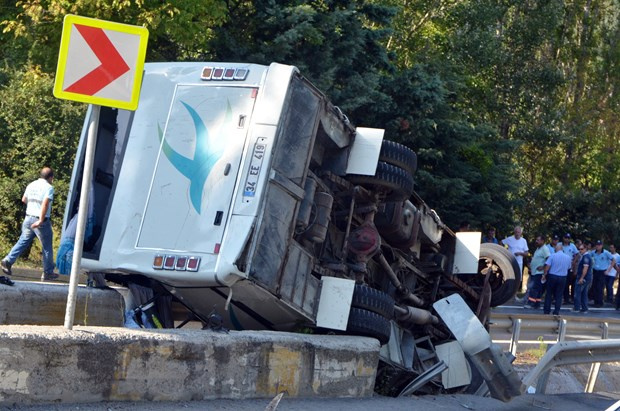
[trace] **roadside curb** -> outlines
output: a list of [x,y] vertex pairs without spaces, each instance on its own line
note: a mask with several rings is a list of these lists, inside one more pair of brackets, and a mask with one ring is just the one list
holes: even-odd
[[[64,321],[68,294],[67,284],[54,282],[36,282],[15,280],[13,286],[0,286],[0,324],[5,325],[63,325]],[[78,285],[74,319],[74,325],[103,326],[122,327],[124,323],[124,315],[125,305],[123,297],[119,292],[113,289],[98,289]]]
[[284,332],[252,331],[231,332],[226,334],[200,330],[142,330],[119,328],[79,327],[70,331],[60,327],[0,326],[0,403],[36,403],[120,401],[184,401],[223,398],[234,399],[269,398],[284,391],[289,397],[372,397],[380,347],[375,339],[361,337],[304,335]]
[[[12,266],[12,275],[7,277],[13,280],[34,281],[41,282],[42,269],[29,268],[25,267],[20,267]],[[70,275],[59,275],[57,279],[51,282],[56,283],[69,283],[70,279]],[[85,284],[87,279],[87,274],[80,274],[78,278],[78,284]]]

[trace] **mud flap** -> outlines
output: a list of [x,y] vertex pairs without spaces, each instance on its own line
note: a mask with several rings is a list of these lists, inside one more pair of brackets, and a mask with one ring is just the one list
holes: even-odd
[[348,322],[355,284],[355,281],[346,279],[324,276],[321,281],[321,289],[320,296],[316,318],[316,323],[319,327],[338,330],[346,330]]
[[486,383],[492,397],[506,402],[523,393],[524,387],[518,375],[513,368],[509,356],[504,353],[498,345],[493,343],[490,336],[476,316],[467,305],[460,295],[454,294],[434,303],[433,307],[453,334],[482,376]]

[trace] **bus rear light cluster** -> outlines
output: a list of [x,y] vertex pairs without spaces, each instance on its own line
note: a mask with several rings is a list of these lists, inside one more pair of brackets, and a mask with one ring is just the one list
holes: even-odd
[[242,81],[246,79],[250,69],[244,68],[214,67],[206,66],[202,69],[201,76],[201,80],[209,81],[212,80],[238,81]]
[[190,256],[166,255],[155,255],[153,262],[153,268],[157,270],[193,271],[194,272],[198,271],[200,263],[200,257]]

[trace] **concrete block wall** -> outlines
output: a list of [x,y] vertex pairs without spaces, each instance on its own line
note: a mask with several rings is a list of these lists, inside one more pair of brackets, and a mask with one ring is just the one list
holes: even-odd
[[70,331],[60,327],[24,326],[0,326],[0,404],[23,403],[88,402],[128,400],[169,401],[226,398],[234,399],[257,398],[270,398],[283,391],[290,397],[362,397],[372,396],[379,353],[379,342],[369,338],[345,336],[322,336],[262,331],[220,333],[200,330],[152,330],[93,327],[76,327]]
[[[14,286],[0,285],[0,324],[5,325],[13,324],[26,325],[54,325],[63,326],[68,294],[68,286],[63,283],[45,283],[22,281],[16,281]],[[123,327],[124,322],[124,315],[125,303],[122,295],[114,289],[99,289],[80,286],[77,289],[77,297],[74,321],[74,325]]]

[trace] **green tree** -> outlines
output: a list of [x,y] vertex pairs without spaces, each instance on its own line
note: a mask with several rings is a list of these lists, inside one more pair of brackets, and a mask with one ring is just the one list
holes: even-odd
[[149,31],[149,45],[147,53],[147,61],[165,61],[190,60],[198,58],[204,54],[206,45],[213,33],[213,29],[223,22],[226,17],[225,1],[219,0],[175,0],[174,2],[117,0],[100,0],[96,1],[84,0],[67,1],[59,0],[25,0],[16,2],[18,13],[2,21],[4,34],[12,34],[23,50],[21,63],[27,61],[35,65],[40,65],[44,72],[52,73],[56,67],[58,51],[61,36],[62,22],[65,15],[71,14],[146,27]]
[[263,64],[278,62],[294,65],[336,104],[354,120],[365,117],[368,111],[384,108],[390,106],[390,98],[380,89],[386,75],[392,68],[390,60],[381,43],[389,33],[390,19],[394,12],[392,8],[366,1],[314,1],[308,2],[267,0],[263,1],[228,1],[228,20],[220,27],[216,28],[209,48],[211,52],[206,57],[221,61],[242,61]]
[[392,79],[386,92],[394,99],[393,110],[383,115],[379,121],[387,125],[387,137],[410,146],[418,153],[417,191],[432,207],[436,208],[445,223],[455,230],[461,221],[468,220],[473,227],[481,229],[487,225],[493,225],[502,220],[511,207],[508,195],[515,190],[515,180],[510,177],[509,162],[512,143],[498,139],[496,130],[489,124],[472,122],[459,110],[458,83],[442,79],[440,70],[424,65],[416,65],[410,69],[402,71]]
[[[547,112],[545,115],[550,144],[540,144],[541,139],[528,141],[521,152],[523,156],[520,165],[533,193],[529,206],[522,211],[523,215],[553,230],[563,229],[587,238],[617,241],[620,228],[615,211],[620,192],[617,176],[620,171],[616,153],[619,131],[618,117],[620,106],[617,94],[620,78],[620,6],[617,2],[604,0],[569,1],[562,4],[560,17],[554,26],[555,35],[549,38],[547,47],[539,53],[539,58],[552,63],[563,80],[550,89],[545,97],[549,104],[539,108]],[[534,210],[545,210],[543,219],[536,215]]]
[[72,163],[79,139],[79,134],[86,106],[57,99],[52,96],[53,78],[50,74],[43,73],[39,67],[30,67],[25,71],[7,69],[1,72],[5,82],[0,89],[0,123],[2,151],[3,155],[0,159],[0,229],[5,235],[1,244],[2,252],[6,252],[19,235],[24,215],[24,208],[20,201],[27,184],[38,177],[38,173],[43,166],[51,166],[55,171],[55,195],[52,218],[56,237],[60,235],[62,219],[72,167]]
[[386,46],[397,54],[400,67],[410,67],[421,63],[435,67],[440,78],[450,84],[453,78],[457,83],[455,108],[470,124],[484,124],[494,130],[497,138],[489,138],[496,144],[508,143],[512,153],[500,160],[519,184],[517,189],[506,193],[511,209],[498,224],[507,228],[510,220],[518,220],[525,224],[529,232],[571,231],[580,235],[608,238],[619,230],[613,207],[618,197],[616,146],[618,139],[618,64],[620,32],[618,26],[620,4],[614,0],[476,1],[427,0],[395,1],[390,3],[401,7],[394,24],[395,32]]
[[[20,102],[0,116],[0,147],[6,155],[5,180],[0,181],[5,222],[10,219],[9,199],[18,198],[28,172],[35,172],[39,165],[20,163],[19,154],[32,150],[42,162],[50,141],[36,145],[42,152],[26,144],[19,129],[45,128],[34,115],[61,109],[51,97],[51,75],[55,69],[63,15],[69,13],[145,26],[150,30],[148,61],[169,60],[244,61],[265,64],[275,61],[295,65],[348,114],[354,124],[387,128],[386,138],[402,142],[417,151],[420,157],[416,189],[452,228],[465,218],[475,226],[493,224],[506,229],[519,220],[529,232],[571,231],[577,235],[614,239],[620,225],[614,211],[620,195],[619,168],[616,151],[619,134],[620,29],[618,0],[465,0],[251,1],[181,0],[176,2],[24,0],[16,3],[5,1],[0,12],[4,69],[0,71],[0,84],[5,97]],[[62,130],[78,133],[81,119]],[[70,113],[45,116],[56,130],[55,120]],[[67,159],[49,158],[71,167],[72,155],[67,153]],[[26,121],[19,123],[19,107]],[[12,210],[21,210],[17,200]]]
[[0,14],[3,30],[0,40],[3,50],[4,69],[0,71],[0,147],[3,153],[0,175],[0,227],[6,235],[0,246],[3,251],[7,251],[19,234],[23,213],[21,198],[26,184],[36,177],[42,165],[50,165],[56,170],[55,193],[53,220],[56,237],[59,237],[69,181],[75,152],[86,106],[56,99],[52,96],[53,76],[56,66],[63,19],[67,13],[131,24],[144,25],[149,29],[149,47],[146,60],[188,60],[202,55],[215,27],[225,19],[224,2],[216,0],[157,2],[104,0],[98,1],[79,0],[70,2],[58,0],[26,0],[15,2],[5,2]]
[[502,151],[509,144],[495,144],[492,130],[487,125],[471,123],[459,113],[457,92],[460,85],[454,79],[444,80],[434,65],[412,67],[397,62],[402,58],[384,47],[394,37],[390,28],[398,5],[389,2],[339,1],[334,2],[242,1],[229,3],[229,20],[216,30],[212,46],[215,60],[232,61],[248,61],[265,64],[275,60],[295,65],[349,115],[356,125],[387,128],[386,138],[406,144],[418,152],[420,159],[418,190],[453,228],[464,217],[476,224],[493,223],[507,211],[507,192],[512,190],[514,185],[501,165]]

